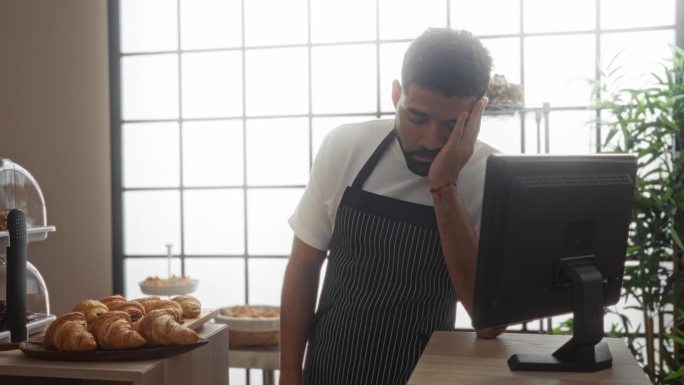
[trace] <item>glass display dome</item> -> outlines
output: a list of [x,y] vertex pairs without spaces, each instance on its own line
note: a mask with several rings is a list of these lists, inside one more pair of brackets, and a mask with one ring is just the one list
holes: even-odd
[[4,159],[0,158],[0,231],[6,231],[6,219],[7,215],[11,209],[20,209],[24,211],[25,216],[28,229],[45,227],[47,224],[47,218],[44,198],[41,190],[36,181],[30,173],[22,167],[8,159]]
[[[7,216],[12,209],[21,209],[24,213],[26,224],[27,242],[40,241],[46,239],[48,233],[56,230],[52,225],[48,227],[45,202],[41,189],[33,176],[24,168],[8,159],[0,158],[0,341],[9,340],[9,333],[6,329],[5,323],[7,294],[7,246],[9,246],[9,231],[7,231]],[[54,317],[50,313],[49,297],[47,287],[40,273],[31,263],[27,261],[26,268],[26,323],[29,334],[41,331]]]
[[[26,276],[26,296],[27,310],[29,314],[27,314],[27,321],[30,321],[50,315],[49,297],[45,281],[34,265],[27,261]],[[3,306],[6,301],[6,287],[7,277],[6,275],[7,271],[6,260],[4,256],[0,256],[0,331],[5,329],[3,322]]]

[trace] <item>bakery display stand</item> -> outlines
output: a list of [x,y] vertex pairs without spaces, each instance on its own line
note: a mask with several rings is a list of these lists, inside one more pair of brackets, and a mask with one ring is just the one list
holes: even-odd
[[166,281],[162,280],[158,282],[145,280],[139,283],[142,292],[148,295],[165,296],[169,297],[173,296],[190,294],[196,290],[199,282],[197,279],[184,279],[182,276],[180,279],[174,280],[175,276],[172,273],[172,262],[173,254],[172,250],[173,244],[167,244],[167,274],[168,278]]
[[33,176],[24,168],[8,159],[0,159],[0,343],[25,341],[29,336],[43,331],[56,317],[50,313],[49,295],[44,280],[38,271],[28,260],[29,243],[45,240],[49,233],[56,231],[54,226],[48,226],[45,203],[42,192]]

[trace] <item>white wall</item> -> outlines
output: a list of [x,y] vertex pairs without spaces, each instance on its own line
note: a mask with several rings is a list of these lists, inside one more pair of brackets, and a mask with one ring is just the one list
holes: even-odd
[[29,245],[29,261],[36,265],[46,280],[51,298],[52,312],[59,314],[71,310],[75,303],[87,297],[95,298],[109,294],[112,286],[110,156],[107,18],[106,0],[0,0],[0,157],[7,157],[26,167],[38,180],[46,199],[49,223],[58,228],[46,241]]

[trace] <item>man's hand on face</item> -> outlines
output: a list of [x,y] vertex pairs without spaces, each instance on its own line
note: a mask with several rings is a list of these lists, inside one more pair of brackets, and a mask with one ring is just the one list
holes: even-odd
[[482,114],[488,101],[485,96],[474,103],[470,112],[463,112],[458,117],[448,141],[439,152],[433,161],[429,169],[428,178],[432,187],[455,183],[458,176],[461,170],[474,152],[474,146],[479,133]]

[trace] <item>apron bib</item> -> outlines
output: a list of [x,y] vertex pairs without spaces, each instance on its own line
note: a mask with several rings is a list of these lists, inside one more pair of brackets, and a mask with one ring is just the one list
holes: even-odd
[[399,200],[364,191],[362,186],[397,135],[393,129],[379,145],[356,177],[352,185],[346,188],[339,206],[331,241],[326,274],[308,345],[302,383],[309,385],[334,385],[405,384],[434,330],[454,330],[456,298],[444,261],[433,207]]

